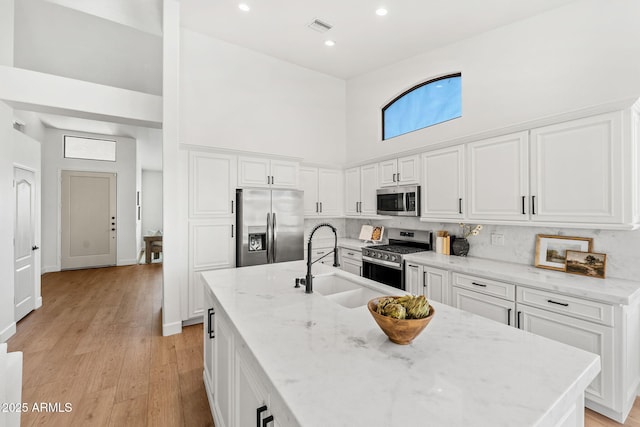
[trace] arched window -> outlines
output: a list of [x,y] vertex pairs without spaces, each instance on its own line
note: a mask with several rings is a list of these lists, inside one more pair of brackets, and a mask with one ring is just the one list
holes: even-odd
[[461,74],[458,73],[437,78],[417,85],[401,94],[386,105],[382,110],[383,140],[389,139],[397,136],[456,118],[461,117]]

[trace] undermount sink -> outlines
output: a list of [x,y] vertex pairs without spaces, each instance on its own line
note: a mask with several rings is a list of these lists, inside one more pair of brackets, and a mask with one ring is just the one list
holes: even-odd
[[313,291],[325,296],[352,290],[361,289],[362,286],[340,276],[333,274],[328,275],[313,276]]
[[313,280],[313,291],[342,306],[348,308],[353,308],[366,305],[370,300],[381,295],[381,292],[368,288],[341,276],[333,274],[329,275],[314,276]]

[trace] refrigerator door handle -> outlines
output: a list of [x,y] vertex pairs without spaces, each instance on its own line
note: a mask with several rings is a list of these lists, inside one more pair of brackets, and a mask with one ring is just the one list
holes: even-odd
[[271,253],[270,249],[271,245],[271,217],[270,213],[267,213],[267,222],[266,243],[266,247],[267,263],[271,263]]
[[276,262],[277,252],[277,231],[276,218],[276,214],[274,211],[272,218],[272,237],[273,237],[272,241],[273,245],[272,250],[272,259],[274,263]]

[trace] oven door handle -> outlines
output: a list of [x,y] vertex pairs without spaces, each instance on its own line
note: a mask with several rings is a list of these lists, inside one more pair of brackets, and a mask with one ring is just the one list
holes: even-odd
[[404,208],[405,212],[409,212],[409,192],[405,192],[404,195]]
[[399,265],[396,263],[389,261],[382,260],[366,256],[362,256],[362,260],[363,262],[368,261],[370,264],[386,266],[397,270],[402,270],[402,265]]

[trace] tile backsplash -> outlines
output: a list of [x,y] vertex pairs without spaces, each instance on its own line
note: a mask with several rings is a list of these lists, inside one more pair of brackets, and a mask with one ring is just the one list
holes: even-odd
[[[608,277],[640,281],[640,230],[634,231],[621,231],[518,226],[498,225],[484,225],[479,235],[469,237],[470,248],[469,256],[510,262],[529,265],[534,265],[535,255],[536,234],[544,234],[588,237],[593,238],[593,251],[607,254],[607,262],[606,273]],[[362,224],[380,225],[388,227],[435,231],[440,230],[447,230],[452,235],[461,235],[461,229],[458,224],[421,222],[416,218],[395,218],[378,221],[353,219],[337,220],[335,226],[343,220],[344,235],[340,237],[358,238]],[[499,234],[504,236],[504,246],[491,245],[491,234]],[[305,231],[307,231],[307,221],[305,221]]]

